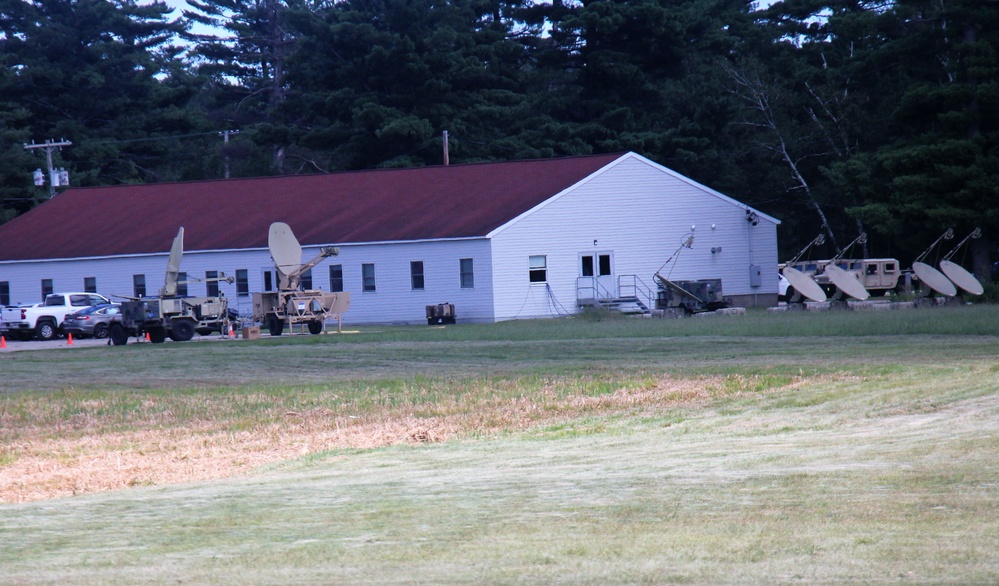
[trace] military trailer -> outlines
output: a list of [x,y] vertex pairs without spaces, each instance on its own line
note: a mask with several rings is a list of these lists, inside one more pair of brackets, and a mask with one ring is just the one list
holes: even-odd
[[111,324],[109,337],[114,345],[125,345],[129,337],[141,337],[148,333],[150,342],[161,343],[168,337],[174,341],[182,342],[191,340],[196,332],[202,334],[214,332],[227,333],[229,325],[226,297],[176,297],[172,298],[148,298],[121,302],[120,318]]
[[[183,252],[183,227],[181,227],[172,245],[167,267],[164,285],[157,297],[131,298],[121,303],[120,316],[110,324],[109,338],[114,345],[126,345],[129,337],[142,337],[147,335],[152,343],[163,343],[167,337],[178,342],[191,340],[196,332],[202,335],[214,332],[227,333],[230,325],[227,299],[223,296],[190,297],[177,295],[177,285],[188,281],[178,281],[179,270]],[[216,281],[233,282],[233,278],[219,272]]]
[[340,254],[336,247],[322,247],[318,255],[306,263],[302,263],[302,248],[289,226],[282,222],[275,222],[270,226],[268,238],[269,247],[278,276],[279,284],[278,291],[253,293],[253,321],[265,325],[270,336],[278,336],[282,334],[286,325],[304,324],[312,335],[322,333],[327,319],[336,319],[339,332],[342,325],[342,313],[348,309],[350,302],[349,293],[299,289],[301,275],[326,258]]
[[725,308],[731,305],[729,301],[723,297],[721,279],[682,280],[672,281],[657,275],[655,279],[658,285],[656,308],[661,310],[674,309],[681,309],[688,315],[696,313],[707,312]]

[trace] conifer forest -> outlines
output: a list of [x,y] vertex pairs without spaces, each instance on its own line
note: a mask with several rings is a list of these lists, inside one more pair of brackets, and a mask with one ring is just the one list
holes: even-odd
[[[824,233],[829,256],[865,232],[867,256],[893,256],[907,264],[949,227],[960,238],[979,227],[984,235],[972,241],[964,265],[984,277],[999,252],[999,0],[783,0],[767,5],[745,0],[190,0],[180,8],[160,2],[129,0],[3,0],[0,11],[0,222],[8,221],[51,197],[45,150],[73,187],[350,171],[377,168],[442,165],[445,132],[450,164],[633,151],[780,219],[781,261]],[[45,141],[72,143],[61,148],[41,149]]]

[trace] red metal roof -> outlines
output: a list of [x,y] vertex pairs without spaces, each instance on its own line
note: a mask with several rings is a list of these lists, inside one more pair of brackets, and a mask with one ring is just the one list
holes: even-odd
[[288,223],[303,246],[320,244],[481,237],[616,160],[620,154],[523,161],[259,178],[70,189],[0,227],[0,260],[30,260],[56,258],[74,258],[167,252],[179,227],[184,226],[186,251],[267,247],[268,227],[277,220]]

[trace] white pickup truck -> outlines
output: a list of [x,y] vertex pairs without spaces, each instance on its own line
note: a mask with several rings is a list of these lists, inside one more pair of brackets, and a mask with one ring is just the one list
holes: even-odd
[[4,307],[0,316],[0,334],[9,339],[17,338],[25,340],[35,337],[41,340],[52,340],[60,334],[60,329],[66,315],[90,306],[111,303],[108,299],[96,293],[72,293],[55,293],[47,295],[43,303],[34,306]]

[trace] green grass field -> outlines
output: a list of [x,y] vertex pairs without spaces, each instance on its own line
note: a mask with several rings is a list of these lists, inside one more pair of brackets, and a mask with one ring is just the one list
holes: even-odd
[[431,328],[357,328],[352,334],[220,342],[0,353],[0,584],[997,584],[999,574],[999,306],[967,306],[928,310],[739,316],[674,320],[587,318]]

